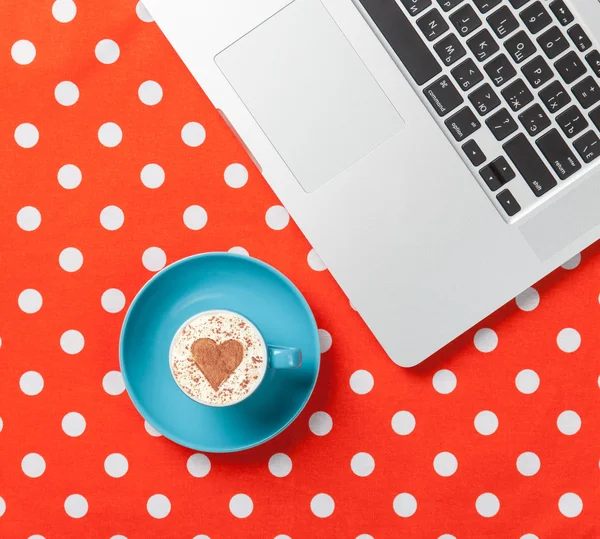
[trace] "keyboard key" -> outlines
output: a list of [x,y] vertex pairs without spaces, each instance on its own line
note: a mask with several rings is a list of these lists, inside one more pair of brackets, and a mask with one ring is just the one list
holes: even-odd
[[522,80],[518,79],[503,90],[502,95],[513,111],[518,112],[534,100],[534,96]]
[[483,75],[472,60],[468,59],[463,62],[453,69],[451,73],[461,89],[465,91],[469,90],[483,80]]
[[576,98],[584,109],[588,109],[600,101],[600,87],[590,75],[573,87],[572,91]]
[[469,99],[472,103],[479,114],[479,115],[484,116],[490,112],[502,103],[490,85],[486,83],[470,94]]
[[530,136],[534,137],[551,125],[551,121],[540,106],[536,104],[531,107],[519,115],[519,119],[523,126]]
[[485,155],[475,140],[470,140],[462,146],[463,151],[473,166],[477,167],[483,164],[487,159]]
[[541,56],[538,56],[523,66],[522,71],[528,81],[534,89],[538,88],[550,80],[551,80],[554,75],[552,70]]
[[437,43],[434,48],[444,64],[448,66],[452,65],[466,54],[465,49],[454,34],[450,34]]
[[586,60],[589,65],[596,76],[600,78],[600,52],[594,50],[586,56]]
[[536,50],[535,46],[524,31],[520,31],[514,36],[509,39],[505,42],[505,47],[516,63],[520,63],[535,54]]
[[431,0],[401,0],[402,3],[407,10],[411,16],[415,16],[430,6],[432,2]]
[[512,64],[504,54],[500,54],[487,64],[485,65],[484,69],[493,82],[496,87],[500,87],[518,74]]
[[522,209],[512,194],[507,188],[497,195],[497,199],[500,204],[509,217],[512,217],[517,214]]
[[489,189],[492,191],[496,191],[503,185],[499,177],[496,172],[491,166],[492,165],[488,165],[481,169],[479,173]]
[[569,43],[558,27],[552,27],[537,39],[538,43],[548,58],[553,59],[569,48]]
[[572,106],[564,112],[557,116],[557,122],[565,134],[569,138],[573,138],[583,132],[589,125],[589,124],[585,117],[576,106]]
[[549,112],[554,113],[559,111],[571,102],[571,98],[563,86],[559,81],[554,81],[542,90],[539,92],[539,96]]
[[424,94],[436,111],[439,116],[443,117],[463,103],[463,98],[447,76],[443,76],[424,90]]
[[536,34],[552,23],[552,19],[539,0],[525,9],[521,12],[520,16],[525,25],[532,34]]
[[504,157],[501,156],[480,171],[480,174],[486,183],[490,190],[494,191],[507,183],[516,177],[514,170],[510,166]]
[[562,26],[566,26],[574,21],[574,17],[570,10],[567,7],[563,0],[556,0],[549,5],[551,10]]
[[597,108],[593,110],[595,111],[590,112],[590,118],[596,127],[596,128],[600,130],[600,107]]
[[503,6],[488,17],[487,16],[487,21],[498,38],[502,39],[507,36],[518,28],[519,24],[515,17],[513,15],[508,7]]
[[455,140],[459,142],[470,136],[481,127],[481,124],[469,107],[465,107],[448,119],[445,123],[448,128],[451,132],[455,139]]
[[587,50],[592,47],[592,42],[579,24],[576,24],[568,30],[568,34],[571,39],[575,45],[581,52],[585,52]]
[[560,179],[565,180],[581,168],[581,165],[567,144],[557,130],[553,129],[536,141],[541,151],[548,161]]
[[460,35],[464,37],[470,34],[477,28],[481,26],[482,22],[471,6],[467,4],[453,13],[450,17],[450,20]]
[[488,12],[495,7],[502,1],[500,0],[473,0],[473,2],[479,10],[482,13],[486,13]]
[[524,134],[519,134],[504,145],[503,147],[509,158],[514,164],[532,191],[538,198],[557,185],[557,182]]
[[509,0],[509,1],[513,8],[517,10],[519,9],[528,3],[531,0]]
[[592,131],[589,131],[573,143],[577,151],[585,163],[590,163],[600,156],[600,139],[596,133]]
[[432,9],[419,19],[417,20],[417,24],[427,39],[429,41],[433,41],[445,33],[450,28],[441,14],[437,9]]
[[487,125],[496,139],[496,140],[501,141],[503,140],[513,133],[518,130],[518,125],[513,119],[509,112],[505,109],[502,109],[491,116],[486,122]]
[[554,65],[564,81],[568,84],[570,84],[582,76],[587,72],[587,69],[581,61],[575,52],[571,51],[558,60]]
[[455,7],[459,5],[463,0],[437,0],[439,5],[443,10],[443,11],[447,12],[451,10]]
[[499,46],[498,45],[488,30],[487,29],[481,31],[473,37],[468,40],[467,44],[479,62],[485,61],[499,50]]

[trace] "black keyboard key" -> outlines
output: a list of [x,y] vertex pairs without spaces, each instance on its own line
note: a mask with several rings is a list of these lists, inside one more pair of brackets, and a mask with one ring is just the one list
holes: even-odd
[[535,54],[536,50],[535,46],[525,32],[526,31],[521,31],[507,40],[505,43],[505,47],[516,63],[521,63],[534,54]]
[[512,217],[517,214],[522,209],[512,194],[507,188],[497,195],[497,199],[500,204],[509,217]]
[[539,96],[549,112],[554,113],[559,111],[571,102],[571,97],[559,81],[554,81],[539,92]]
[[597,82],[590,76],[588,76],[583,80],[572,88],[572,91],[576,98],[584,109],[588,109],[600,101],[600,88]]
[[434,45],[434,48],[444,64],[448,66],[452,65],[467,53],[455,34],[450,34]]
[[504,6],[487,17],[487,21],[498,38],[502,39],[507,36],[518,28],[519,24],[515,17],[513,15],[508,7]]
[[433,0],[401,0],[402,3],[407,10],[411,16],[415,16],[430,6]]
[[481,124],[469,107],[465,107],[449,118],[445,123],[448,128],[451,132],[455,140],[459,142],[470,136],[481,127]]
[[518,79],[503,90],[502,95],[513,111],[518,112],[534,100],[534,96],[522,80]]
[[468,35],[481,26],[482,22],[471,6],[472,5],[467,4],[456,11],[450,16],[450,20],[460,35],[464,37]]
[[551,28],[543,34],[537,39],[539,45],[549,59],[554,59],[569,48],[569,43],[557,26]]
[[566,5],[563,0],[554,0],[550,5],[551,10],[562,26],[566,26],[575,20],[573,15]]
[[484,69],[493,82],[496,87],[502,86],[516,75],[516,71],[512,64],[504,54],[500,54],[487,64],[485,65]]
[[516,177],[514,170],[510,166],[504,157],[501,156],[480,171],[480,174],[486,183],[490,190],[495,191]]
[[488,12],[495,7],[502,1],[500,0],[473,0],[473,2],[477,7],[481,13],[486,13]]
[[467,41],[467,44],[479,62],[485,61],[499,50],[499,46],[498,45],[488,30],[487,29],[481,31]]
[[418,85],[424,84],[441,72],[441,67],[419,34],[395,0],[359,0],[362,4],[393,50]]
[[568,30],[568,34],[571,39],[577,48],[582,52],[586,51],[592,47],[592,43],[590,39],[579,24],[576,24]]
[[490,85],[486,83],[470,94],[469,99],[479,114],[479,115],[484,116],[486,115],[502,103]]
[[541,56],[537,56],[532,60],[522,67],[522,71],[528,81],[534,89],[538,88],[550,80],[551,80],[554,75],[552,70]]
[[483,80],[483,75],[472,60],[468,59],[463,62],[453,69],[451,73],[461,89],[465,91],[469,90]]
[[586,56],[586,60],[589,65],[596,76],[600,78],[600,51],[594,50]]
[[473,166],[477,167],[483,164],[487,159],[485,155],[475,140],[470,140],[462,146],[463,151]]
[[599,107],[595,109],[589,114],[590,118],[596,127],[596,128],[600,130],[600,107]]
[[479,173],[489,189],[492,191],[496,191],[503,185],[495,170],[489,165],[488,165],[481,169]]
[[534,137],[551,125],[551,121],[542,109],[540,105],[536,104],[531,107],[519,115],[519,119],[523,126],[530,136]]
[[524,134],[519,134],[504,145],[503,147],[509,158],[514,164],[532,191],[538,198],[557,185],[557,182]]
[[586,73],[587,69],[575,52],[571,51],[558,60],[554,65],[564,81],[569,85]]
[[588,132],[575,141],[574,144],[575,148],[585,163],[590,163],[600,156],[600,139],[596,133],[592,131],[588,131]]
[[424,90],[424,94],[436,111],[440,117],[445,116],[464,102],[463,98],[447,76],[443,76]]
[[420,18],[417,20],[417,24],[427,39],[429,41],[433,41],[445,33],[450,28],[441,14],[437,9],[432,9]]
[[443,10],[443,11],[447,12],[451,10],[458,5],[464,1],[462,0],[437,0],[439,5]]
[[491,116],[486,122],[487,125],[496,139],[496,140],[501,141],[503,140],[513,133],[518,130],[518,125],[513,119],[509,112],[505,109],[502,109]]
[[583,114],[576,106],[572,106],[564,112],[557,116],[557,123],[568,138],[573,138],[581,133],[590,125]]
[[519,9],[528,3],[531,0],[509,0],[509,1],[513,8],[517,10]]
[[560,179],[565,180],[581,168],[581,165],[567,144],[557,130],[553,129],[536,141],[541,151],[548,161]]
[[540,1],[537,1],[525,9],[520,14],[520,16],[525,25],[532,34],[536,34],[552,23],[552,19]]

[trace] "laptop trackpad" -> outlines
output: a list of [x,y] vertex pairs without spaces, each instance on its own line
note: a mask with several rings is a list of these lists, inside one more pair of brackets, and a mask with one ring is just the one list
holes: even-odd
[[306,192],[314,191],[402,129],[404,122],[328,12],[319,0],[296,0],[218,55],[215,61]]

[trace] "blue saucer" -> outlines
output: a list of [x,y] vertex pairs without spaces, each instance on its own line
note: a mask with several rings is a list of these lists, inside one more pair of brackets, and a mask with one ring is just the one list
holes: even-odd
[[[176,443],[204,452],[235,452],[256,446],[279,434],[297,417],[307,402],[315,386],[320,362],[320,351],[317,326],[308,304],[295,286],[277,270],[253,258],[223,253],[209,253],[186,258],[171,265],[153,277],[140,291],[133,301],[124,320],[120,343],[120,357],[121,369],[129,396],[142,416],[161,433]],[[184,322],[200,312],[222,309],[238,312],[253,322],[263,335],[268,344],[299,348],[303,355],[302,367],[291,370],[268,370],[263,382],[251,396],[239,404],[224,408],[213,408],[195,402],[180,391],[171,374],[169,364],[169,349],[174,335]]]

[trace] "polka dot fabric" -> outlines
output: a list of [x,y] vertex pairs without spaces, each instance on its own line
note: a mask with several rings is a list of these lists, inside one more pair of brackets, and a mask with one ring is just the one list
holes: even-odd
[[[600,246],[591,247],[416,369],[401,370],[388,359],[340,289],[157,28],[143,4],[135,0],[107,0],[103,2],[3,0],[0,60],[4,91],[0,106],[0,167],[4,186],[0,207],[0,538],[95,538],[266,539],[384,539],[399,537],[415,539],[587,539],[600,536],[597,517],[600,500],[600,284]],[[117,355],[120,326],[128,306],[143,283],[166,265],[191,254],[219,250],[257,257],[277,267],[298,284],[316,314],[323,357],[319,382],[307,408],[287,431],[262,447],[234,455],[205,455],[174,445],[140,417],[125,392]]]

